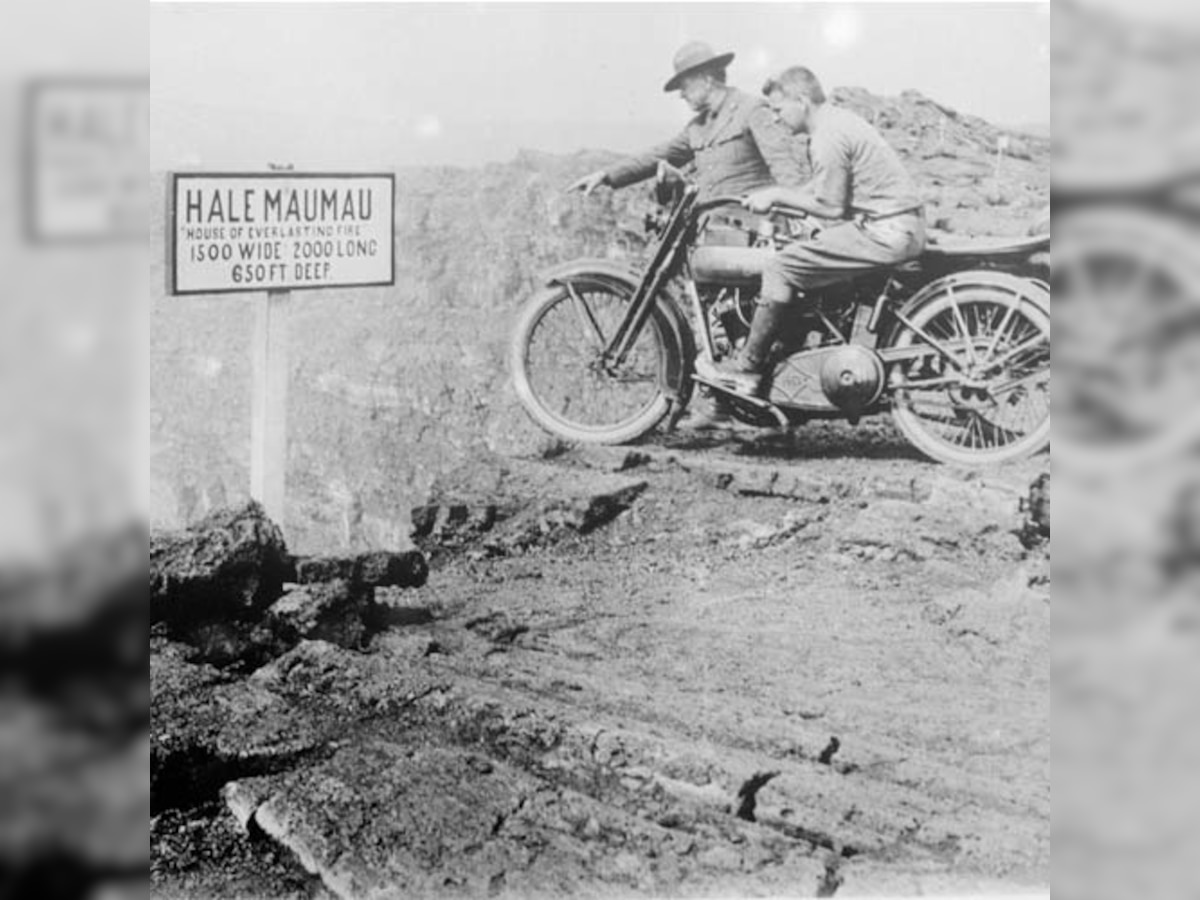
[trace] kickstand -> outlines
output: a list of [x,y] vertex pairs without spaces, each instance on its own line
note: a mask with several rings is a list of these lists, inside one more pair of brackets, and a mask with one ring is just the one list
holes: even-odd
[[675,434],[678,424],[685,415],[687,408],[687,404],[676,402],[673,402],[666,422],[665,429],[665,434]]

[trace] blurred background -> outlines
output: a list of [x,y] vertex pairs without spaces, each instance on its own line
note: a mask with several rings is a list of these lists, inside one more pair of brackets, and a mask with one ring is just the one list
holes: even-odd
[[1193,862],[1200,843],[1200,780],[1195,764],[1200,746],[1197,681],[1200,674],[1200,578],[1200,298],[1200,103],[1194,90],[1200,70],[1200,17],[1191,3],[1108,1],[1054,4],[1050,43],[1054,120],[1053,204],[1053,489],[1057,529],[1053,542],[1053,892],[1060,897],[1188,896],[1200,889],[1200,874]]
[[[0,706],[0,896],[116,896],[144,892],[148,817],[144,572],[149,430],[148,376],[148,32],[145,6],[130,0],[6,3],[0,11],[0,405]],[[1045,23],[1052,77],[1054,242],[1054,566],[1054,892],[1062,897],[1187,896],[1200,886],[1194,860],[1200,841],[1200,716],[1196,716],[1200,623],[1200,252],[1196,219],[1200,204],[1200,12],[1178,0],[1057,2]]]
[[148,32],[144,5],[128,0],[12,3],[0,6],[0,416],[0,811],[0,897],[134,897],[148,894],[149,758],[145,499],[146,488],[147,304]]

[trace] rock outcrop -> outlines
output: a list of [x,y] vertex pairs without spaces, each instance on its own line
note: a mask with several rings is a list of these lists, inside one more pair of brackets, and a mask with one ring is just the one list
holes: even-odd
[[147,536],[141,527],[132,527],[87,538],[44,566],[0,572],[0,703],[4,711],[0,728],[0,764],[4,810],[0,830],[0,879],[7,895],[39,897],[119,895],[134,885],[144,885],[147,862],[148,751],[147,604],[143,583]]
[[152,536],[150,555],[150,588],[152,623],[164,623],[173,630],[208,622],[257,617],[279,596],[288,566],[286,546],[280,528],[268,519],[260,505],[252,502],[241,508],[217,510],[191,528],[178,532],[157,533]]
[[217,511],[186,531],[153,534],[150,564],[152,623],[158,635],[191,646],[194,657],[217,667],[257,668],[304,640],[327,640],[352,649],[363,646],[384,620],[375,601],[375,588],[420,587],[428,575],[428,565],[421,551],[372,551],[348,557],[291,557],[278,526],[269,520],[259,505],[252,502],[239,509]]

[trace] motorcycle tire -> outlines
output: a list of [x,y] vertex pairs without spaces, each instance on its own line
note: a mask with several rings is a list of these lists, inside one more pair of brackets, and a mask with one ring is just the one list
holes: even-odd
[[[920,452],[943,463],[971,466],[997,464],[1025,458],[1045,449],[1050,443],[1050,320],[1049,293],[1041,284],[1028,279],[992,273],[973,281],[969,272],[960,274],[905,313],[913,325],[943,344],[955,348],[955,358],[966,367],[985,373],[990,365],[1003,363],[993,377],[973,377],[976,387],[957,381],[959,375],[950,365],[943,368],[942,386],[920,390],[901,368],[892,370],[893,418],[900,431]],[[900,324],[890,346],[905,347],[921,344],[914,330]]]
[[1195,253],[1197,230],[1193,222],[1152,209],[1115,204],[1083,207],[1056,217],[1051,277],[1056,335],[1055,370],[1055,463],[1065,471],[1086,476],[1119,476],[1180,460],[1200,445],[1200,402],[1196,391],[1200,367],[1200,266]]
[[681,365],[668,322],[660,311],[651,316],[621,367],[606,371],[600,363],[600,352],[624,315],[635,285],[608,277],[580,275],[565,283],[556,283],[539,290],[522,306],[510,344],[510,368],[516,393],[529,416],[546,431],[570,441],[601,444],[628,444],[653,430],[671,409],[672,397],[667,388],[669,372]]

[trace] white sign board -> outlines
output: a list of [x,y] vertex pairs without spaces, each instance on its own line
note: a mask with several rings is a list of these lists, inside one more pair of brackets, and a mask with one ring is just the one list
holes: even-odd
[[144,80],[98,79],[83,78],[35,81],[27,89],[25,116],[25,186],[26,232],[35,241],[109,240],[147,237],[149,193],[147,173],[149,158],[148,119],[149,84]]
[[394,176],[390,174],[317,174],[281,172],[256,174],[175,173],[172,178],[170,205],[171,248],[170,287],[172,294],[184,294],[315,289],[354,286],[389,285],[394,284]]

